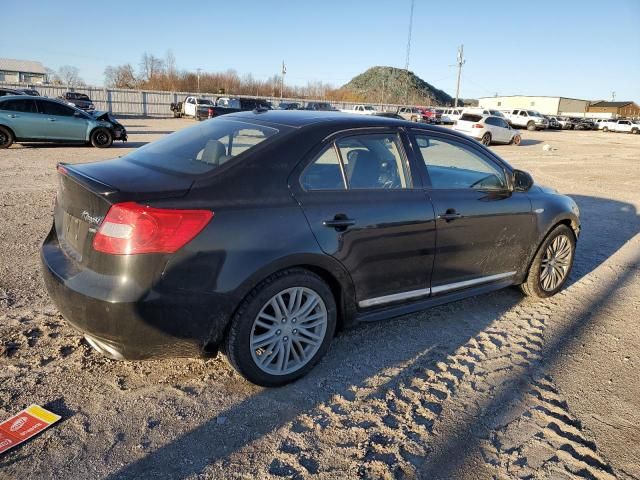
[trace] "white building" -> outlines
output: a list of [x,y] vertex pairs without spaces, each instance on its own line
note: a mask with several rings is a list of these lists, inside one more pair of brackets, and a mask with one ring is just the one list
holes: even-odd
[[40,62],[0,58],[0,82],[11,83],[43,84],[47,82],[47,72],[45,67]]
[[562,97],[513,95],[515,96],[506,96],[484,97],[478,99],[480,107],[500,110],[517,109],[528,109],[535,110],[545,115],[558,115],[583,116],[590,104],[590,100],[585,100]]

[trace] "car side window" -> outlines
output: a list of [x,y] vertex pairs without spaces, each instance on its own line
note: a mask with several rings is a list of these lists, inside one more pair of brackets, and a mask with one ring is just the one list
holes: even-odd
[[5,110],[18,112],[31,113],[37,113],[35,103],[33,100],[27,100],[18,99],[14,100],[8,100],[4,102],[0,103],[0,109]]
[[369,134],[365,135],[358,135],[342,138],[336,141],[336,145],[343,163],[349,189],[396,189],[409,188],[408,176],[405,163],[402,155],[398,136],[394,134]]
[[37,104],[39,112],[46,115],[61,116],[73,116],[75,112],[74,109],[60,103],[56,102],[43,100],[38,100]]
[[488,124],[494,126],[499,126],[496,120],[497,119],[491,118],[493,117],[489,117],[485,119],[485,124]]
[[463,144],[453,140],[434,138],[424,135],[416,134],[415,139],[430,180],[432,188],[439,189],[457,189],[504,190],[507,185],[504,171],[495,163]]
[[304,171],[301,177],[301,183],[304,189],[308,191],[315,190],[346,190],[346,185],[342,166],[334,144],[332,143],[326,147]]

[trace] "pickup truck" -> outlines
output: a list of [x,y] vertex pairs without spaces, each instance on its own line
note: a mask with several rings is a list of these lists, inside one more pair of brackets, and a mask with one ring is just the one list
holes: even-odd
[[171,103],[170,108],[175,118],[180,118],[184,116],[188,117],[192,117],[198,120],[201,120],[214,117],[212,108],[215,106],[212,100],[202,98],[198,98],[194,96],[188,96],[181,102]]
[[540,113],[534,110],[515,109],[503,112],[507,121],[514,127],[527,128],[528,131],[541,130],[548,128],[548,120],[543,117]]
[[618,120],[613,120],[606,122],[602,127],[603,132],[611,131],[616,132],[631,133],[635,134],[640,133],[640,124],[634,122],[634,121],[626,119],[622,119]]
[[218,97],[215,102],[207,99],[192,97],[187,97],[184,102],[172,103],[170,108],[174,113],[174,117],[191,116],[199,120],[211,118],[227,114],[258,109],[271,109],[271,105],[266,100],[253,98]]
[[346,113],[352,113],[364,115],[376,115],[377,112],[375,108],[369,105],[365,105],[361,104],[362,105],[356,105],[351,109],[345,109],[339,110]]

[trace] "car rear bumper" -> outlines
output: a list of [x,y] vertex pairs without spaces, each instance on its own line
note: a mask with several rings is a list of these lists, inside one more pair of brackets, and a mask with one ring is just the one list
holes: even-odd
[[116,285],[122,282],[122,277],[106,275],[80,268],[61,250],[54,228],[41,246],[42,273],[49,295],[68,323],[81,332],[92,346],[102,353],[112,358],[132,360],[169,357],[193,357],[207,355],[217,350],[217,344],[221,341],[232,310],[228,307],[216,308],[216,304],[223,305],[228,304],[217,294],[206,294],[177,290],[168,291],[160,286],[150,286],[146,288],[136,285],[124,291]]

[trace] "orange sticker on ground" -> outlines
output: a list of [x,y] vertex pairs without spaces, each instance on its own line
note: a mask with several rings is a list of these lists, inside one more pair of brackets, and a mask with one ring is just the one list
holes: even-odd
[[61,419],[61,417],[37,405],[32,405],[0,424],[0,454],[21,443],[36,435]]

